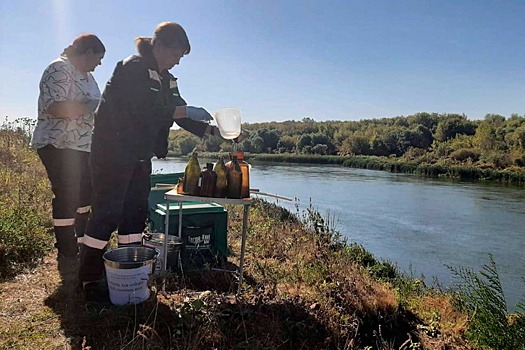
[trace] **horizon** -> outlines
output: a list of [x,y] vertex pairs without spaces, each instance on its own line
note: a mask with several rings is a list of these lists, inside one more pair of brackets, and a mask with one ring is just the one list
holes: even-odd
[[464,114],[471,120],[483,119],[487,114],[498,114],[509,118],[512,114],[525,115],[525,52],[520,34],[525,28],[521,15],[525,12],[525,1],[428,1],[408,0],[394,3],[386,0],[368,2],[335,0],[325,3],[310,1],[283,1],[245,2],[241,0],[201,1],[155,1],[149,5],[136,1],[92,1],[88,4],[64,0],[37,2],[1,2],[0,7],[4,20],[0,25],[0,53],[3,57],[0,71],[5,81],[0,88],[0,116],[15,119],[25,117],[35,119],[37,114],[38,83],[45,68],[81,33],[92,32],[104,42],[107,52],[102,64],[93,74],[102,92],[116,63],[135,52],[133,40],[136,36],[150,36],[158,23],[168,20],[180,23],[187,31],[193,50],[171,72],[178,77],[181,94],[189,105],[202,106],[211,113],[223,107],[234,106],[242,110],[242,121],[249,123],[280,122],[310,118],[316,121],[354,121],[408,116],[421,112],[444,114]]

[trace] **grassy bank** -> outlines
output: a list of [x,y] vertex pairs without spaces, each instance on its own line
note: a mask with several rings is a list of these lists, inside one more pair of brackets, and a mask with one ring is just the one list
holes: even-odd
[[35,266],[43,255],[52,248],[50,232],[51,218],[49,205],[51,197],[51,193],[44,168],[41,164],[36,153],[28,147],[29,139],[26,131],[22,129],[0,128],[0,279],[15,275],[28,266]]
[[[280,349],[476,349],[466,340],[473,320],[479,315],[476,299],[461,299],[457,293],[447,293],[424,285],[421,280],[399,273],[393,264],[378,260],[363,247],[346,241],[334,230],[330,221],[311,208],[301,213],[293,214],[273,204],[256,200],[250,212],[250,224],[246,252],[245,280],[242,295],[236,296],[236,280],[232,274],[207,269],[182,275],[168,274],[154,280],[152,297],[140,305],[124,307],[86,305],[77,289],[76,266],[57,266],[55,251],[50,249],[53,240],[50,234],[50,190],[44,171],[34,152],[27,145],[27,136],[22,130],[2,130],[0,154],[0,200],[7,209],[0,211],[2,275],[0,283],[0,348],[5,349]],[[239,262],[242,208],[228,207],[228,240],[230,253],[226,267],[235,268]],[[497,338],[486,325],[498,321],[497,333],[520,334],[523,317],[500,312],[497,318],[487,318],[475,324],[477,334],[489,334],[492,340]],[[493,349],[507,349],[499,346],[509,339],[502,337]],[[485,317],[501,307],[483,312]]]
[[[502,170],[490,168],[484,168],[473,166],[462,165],[444,162],[431,164],[407,160],[403,158],[397,158],[370,156],[342,156],[320,155],[290,154],[285,153],[281,154],[251,154],[247,153],[244,158],[250,162],[264,161],[269,162],[280,162],[306,164],[336,164],[348,167],[375,170],[388,171],[398,173],[407,173],[416,174],[427,177],[438,178],[447,178],[459,180],[470,180],[491,181],[521,186],[525,186],[525,171],[522,167],[518,167]],[[201,157],[207,157],[212,158],[217,157],[218,153],[201,153]],[[226,156],[226,153],[220,153]]]
[[[160,280],[155,285],[155,293],[148,301],[135,307],[93,306],[85,305],[76,289],[75,267],[57,270],[52,254],[37,268],[12,280],[3,280],[2,285],[0,347],[14,349],[64,347],[102,349],[124,348],[129,349],[356,349],[440,349],[445,345],[452,349],[471,349],[462,338],[466,325],[466,315],[454,310],[452,297],[427,289],[420,281],[399,275],[391,264],[378,261],[360,246],[342,244],[336,232],[331,232],[322,218],[312,210],[301,219],[274,205],[258,201],[251,210],[246,262],[246,282],[241,296],[235,297],[236,281],[231,274],[208,270],[183,275],[167,275],[167,291],[160,292]],[[238,263],[241,210],[228,208],[230,217],[229,238],[231,253],[227,267],[235,267]]]

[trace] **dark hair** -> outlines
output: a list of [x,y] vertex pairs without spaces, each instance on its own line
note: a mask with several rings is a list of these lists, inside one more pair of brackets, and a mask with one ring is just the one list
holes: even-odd
[[78,56],[83,54],[90,49],[97,54],[101,53],[105,53],[106,49],[101,41],[96,35],[92,34],[82,34],[75,39],[71,45],[64,49],[62,54],[68,56]]

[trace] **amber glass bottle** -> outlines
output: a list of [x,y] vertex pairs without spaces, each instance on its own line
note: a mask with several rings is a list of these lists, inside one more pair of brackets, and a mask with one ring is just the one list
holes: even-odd
[[235,154],[232,155],[232,160],[227,163],[226,166],[228,176],[227,195],[228,198],[241,198],[242,182],[242,171],[240,167],[239,163]]
[[199,195],[199,180],[201,171],[196,152],[193,152],[192,156],[185,169],[184,178],[184,184],[183,189],[185,194],[194,195]]
[[218,161],[215,165],[213,169],[217,176],[215,189],[214,193],[214,197],[221,198],[226,197],[227,193],[227,169],[226,169],[223,157],[220,157]]
[[216,181],[217,177],[216,173],[213,170],[213,163],[207,163],[205,168],[202,171],[200,175],[201,179],[200,181],[201,183],[200,195],[206,197],[213,197],[216,185]]
[[242,152],[235,152],[231,155],[235,154],[236,155],[241,169],[242,175],[242,177],[241,198],[248,198],[250,195],[249,174],[249,164],[244,161],[244,153]]
[[177,183],[176,189],[178,194],[183,194],[184,192],[184,180],[183,178],[179,178],[178,181],[178,185]]

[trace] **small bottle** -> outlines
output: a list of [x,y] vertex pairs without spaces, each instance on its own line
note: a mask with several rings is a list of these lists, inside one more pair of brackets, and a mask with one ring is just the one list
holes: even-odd
[[183,190],[185,194],[194,195],[199,195],[199,180],[201,171],[196,152],[193,152],[192,156],[185,169],[184,178],[184,183]]
[[227,170],[225,166],[223,157],[221,156],[218,161],[215,165],[213,169],[217,176],[215,190],[213,196],[217,198],[222,198],[226,197],[227,193]]
[[212,197],[214,194],[216,184],[217,174],[213,170],[213,163],[207,163],[205,168],[202,171],[200,175],[201,179],[200,181],[201,183],[200,195],[206,197]]
[[232,160],[227,163],[226,166],[228,176],[227,195],[228,198],[241,198],[242,182],[242,171],[238,162],[236,154],[232,154]]
[[249,164],[244,161],[244,153],[242,152],[237,152],[234,154],[236,154],[242,173],[242,181],[241,194],[241,198],[246,198],[250,197],[249,173]]
[[179,178],[178,181],[176,189],[177,190],[177,194],[183,194],[184,192],[184,188],[183,190],[184,184],[184,178]]

